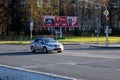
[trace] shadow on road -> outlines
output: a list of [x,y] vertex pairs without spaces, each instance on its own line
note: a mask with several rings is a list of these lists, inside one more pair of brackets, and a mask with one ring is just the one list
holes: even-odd
[[[54,54],[55,52],[46,53],[42,52],[35,52],[25,51],[21,52],[23,51],[19,52],[13,52],[15,51],[11,52],[6,52],[0,53],[0,56],[21,56],[34,55],[41,55]],[[81,50],[85,51],[83,50],[87,51],[85,50],[89,51],[92,50],[90,51],[94,50],[92,51],[96,50],[100,51],[104,50],[108,50],[112,51],[116,50],[120,50],[120,48],[114,48],[106,47],[108,48],[104,47],[83,47],[85,48],[81,47],[76,48],[74,47],[65,47],[65,50],[68,50],[72,51],[73,49],[73,51],[77,50],[78,51],[83,51]]]
[[38,52],[9,52],[5,53],[0,53],[0,56],[22,56],[25,55],[23,56],[28,55],[41,55],[50,54],[52,53],[48,53]]

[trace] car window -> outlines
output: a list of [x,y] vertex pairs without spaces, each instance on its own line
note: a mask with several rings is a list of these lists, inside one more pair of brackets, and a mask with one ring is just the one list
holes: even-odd
[[40,39],[36,39],[35,42],[38,42],[39,40]]
[[39,42],[42,44],[44,44],[44,41],[40,39]]
[[57,41],[51,38],[45,38],[43,39],[45,43],[56,43]]

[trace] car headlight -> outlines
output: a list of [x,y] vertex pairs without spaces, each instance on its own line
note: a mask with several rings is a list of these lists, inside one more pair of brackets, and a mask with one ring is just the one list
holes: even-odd
[[52,45],[48,45],[48,47],[55,47]]
[[60,45],[53,45],[56,47],[60,47]]
[[60,45],[48,45],[48,47],[60,47]]
[[46,44],[47,47],[52,47],[52,45],[50,45]]

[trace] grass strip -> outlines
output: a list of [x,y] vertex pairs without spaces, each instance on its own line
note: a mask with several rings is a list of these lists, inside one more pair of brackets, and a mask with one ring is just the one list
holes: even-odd
[[[98,40],[98,43],[105,43],[106,41],[106,37],[97,37],[99,38],[95,37],[77,37],[73,36],[69,36],[64,39],[58,39],[58,41],[62,43],[67,43],[65,44],[74,42],[75,44],[75,42],[84,43],[97,43]],[[0,44],[26,44],[24,45],[29,44],[30,44],[30,41],[0,41]],[[108,41],[109,39],[109,43],[120,43],[120,37],[109,37]]]

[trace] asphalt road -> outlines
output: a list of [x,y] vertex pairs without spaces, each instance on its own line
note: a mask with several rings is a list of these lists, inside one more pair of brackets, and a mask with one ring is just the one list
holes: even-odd
[[65,48],[64,52],[60,53],[55,53],[45,54],[41,52],[35,52],[37,53],[30,52],[29,45],[0,45],[0,64],[11,66],[15,67],[22,68],[30,70],[38,71],[48,73],[50,73],[63,76],[75,78],[79,80],[79,79],[88,80],[120,80],[120,48],[104,48],[90,47],[90,45],[88,44],[81,44],[77,45],[64,45]]

